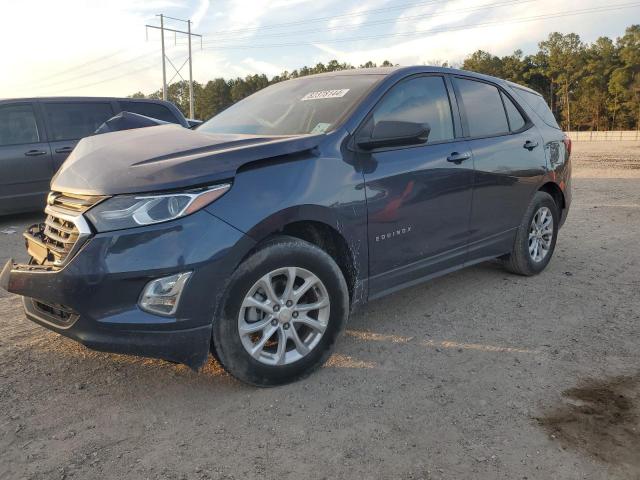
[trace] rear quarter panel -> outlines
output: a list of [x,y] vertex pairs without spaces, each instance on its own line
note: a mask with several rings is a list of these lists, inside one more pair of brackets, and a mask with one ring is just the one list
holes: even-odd
[[511,92],[515,98],[536,125],[543,139],[545,156],[547,164],[547,172],[542,179],[541,185],[550,182],[557,184],[563,192],[565,205],[564,204],[563,221],[566,216],[568,210],[571,203],[572,196],[571,191],[571,171],[572,169],[570,155],[564,142],[565,135],[562,130],[547,125],[541,118],[528,104],[518,92],[518,88],[513,88],[509,85],[505,83],[504,88]]

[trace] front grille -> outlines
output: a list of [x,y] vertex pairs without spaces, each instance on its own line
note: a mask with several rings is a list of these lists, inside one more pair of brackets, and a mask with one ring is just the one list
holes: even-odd
[[45,246],[52,257],[53,263],[62,264],[72,251],[73,252],[80,239],[85,237],[90,233],[82,214],[105,197],[99,196],[92,196],[55,192],[51,192],[48,197],[45,212],[47,216],[45,220],[42,239]]
[[68,193],[52,192],[48,195],[47,204],[53,208],[69,215],[76,215],[81,214],[96,204],[104,198],[103,196],[89,195],[81,195]]
[[60,218],[52,214],[48,214],[45,221],[44,235],[43,240],[45,245],[53,257],[55,263],[60,263],[64,261],[78,240],[80,233],[75,224],[71,221]]

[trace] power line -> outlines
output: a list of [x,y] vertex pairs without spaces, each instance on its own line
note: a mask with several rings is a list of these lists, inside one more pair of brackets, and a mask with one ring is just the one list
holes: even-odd
[[[310,45],[321,43],[341,43],[395,37],[406,37],[447,32],[486,27],[502,24],[522,23],[546,19],[567,17],[595,13],[599,13],[631,8],[639,7],[640,3],[635,2],[626,3],[546,14],[505,20],[499,20],[410,32],[405,32],[360,36],[329,40],[309,40],[305,42],[295,42],[272,44],[233,45],[229,44],[223,45],[218,45],[214,48],[206,48],[203,50],[233,49],[273,48]],[[104,79],[58,91],[63,92],[82,89],[109,82],[148,70],[153,65],[149,65]],[[144,54],[76,77],[70,80],[58,81],[39,87],[44,88],[66,82],[75,82],[79,80],[135,61],[148,56]],[[98,58],[84,64],[84,66],[98,63],[115,56],[123,51],[119,51]],[[516,4],[534,0],[516,0],[502,3]],[[488,8],[501,5],[497,3],[480,6],[476,8]],[[312,19],[308,21],[319,21],[328,18],[336,18],[337,16]],[[422,2],[414,5],[423,5],[427,3],[431,4],[440,2]],[[58,72],[58,75],[69,72]],[[379,11],[389,9],[373,9]],[[288,32],[292,35],[296,32]],[[401,7],[406,8],[407,4]]]
[[145,54],[134,57],[128,60],[111,65],[106,66],[106,67],[73,77],[74,78],[70,80],[65,78],[63,79],[48,83],[42,84],[35,88],[47,88],[53,86],[58,85],[62,83],[74,82],[80,79],[95,75],[112,69],[116,67],[124,65],[140,60],[144,58],[148,58],[148,53]]
[[[119,55],[127,51],[127,49],[121,49],[111,53],[83,63],[74,68],[82,69],[86,67],[102,61]],[[50,78],[52,78],[68,73],[68,68],[67,70],[63,70],[48,76]]]
[[307,19],[303,20],[280,23],[264,25],[256,27],[252,27],[206,32],[202,35],[217,35],[229,33],[233,33],[271,29],[303,24],[320,22],[340,18],[354,17],[376,13],[396,10],[400,10],[413,7],[445,3],[451,3],[446,0],[431,0],[421,2],[398,5],[390,7],[385,7],[373,9],[368,9],[357,12]]
[[[72,83],[84,78],[93,76],[103,72],[111,70],[149,57],[149,52],[123,61],[108,65],[106,67],[69,78],[65,78],[52,82],[46,82],[35,86],[34,89],[39,90],[48,88],[65,83]],[[181,46],[171,46],[170,49],[181,48]],[[97,61],[89,62],[90,63],[97,63]],[[66,71],[67,75],[72,72]]]
[[338,39],[328,40],[321,39],[317,40],[310,40],[306,42],[295,42],[275,44],[231,45],[219,45],[214,48],[206,48],[203,50],[236,49],[274,48],[298,46],[313,46],[318,44],[335,43],[345,43],[357,41],[378,39],[394,37],[407,37],[428,34],[448,32],[469,29],[479,28],[501,24],[522,23],[533,21],[574,16],[592,13],[598,13],[624,9],[629,8],[639,7],[640,3],[628,3],[602,7],[595,7],[587,9],[566,11],[549,14],[505,20],[490,21],[473,24],[469,24],[450,27],[433,29],[410,32],[385,34],[362,36]]
[[79,90],[93,86],[113,81],[122,78],[149,70],[152,66],[152,64],[148,64],[143,67],[135,70],[134,70],[118,75],[114,76],[91,83],[86,84],[79,86],[72,87],[62,90],[57,90],[56,93],[63,93],[72,90]]
[[[47,75],[47,79],[50,79],[58,77],[62,75],[68,74],[70,70],[76,71],[77,70],[82,70],[86,67],[121,54],[121,53],[126,52],[126,48],[118,50],[92,60],[66,68],[65,70],[61,70],[57,72]],[[33,80],[21,83],[22,86],[29,86],[34,84],[38,80]]]
[[[351,25],[310,30],[298,30],[290,32],[282,32],[267,34],[259,34],[257,38],[278,37],[300,34],[306,34],[319,32],[336,31],[342,31],[348,29],[354,29],[365,28],[385,24],[403,22],[463,12],[472,12],[499,7],[511,6],[526,3],[537,2],[540,0],[504,0],[500,2],[485,4],[473,7],[453,10],[429,13],[398,18],[384,19],[376,20],[356,25]],[[217,45],[227,39],[212,40],[203,42],[206,45]],[[234,37],[233,40],[250,39],[255,39],[255,36],[247,36],[243,37]]]
[[[123,61],[110,64],[105,67],[78,75],[72,78],[63,78],[52,82],[50,81],[37,85],[35,89],[40,90],[56,86],[65,83],[73,82],[105,72],[137,61],[147,57],[149,54],[143,54]],[[306,22],[313,22],[320,21],[330,18],[332,19],[341,17],[361,15],[370,12],[378,12],[395,10],[412,6],[425,5],[430,5],[442,3],[442,0],[430,0],[432,1],[407,4],[397,6],[366,10],[361,12],[328,17],[322,17],[294,22],[288,22],[288,24],[298,24]],[[429,16],[434,16],[463,11],[473,11],[500,6],[523,3],[537,0],[512,0],[508,1],[482,5],[468,9],[461,9],[445,12],[438,12],[428,15],[418,15],[397,19],[397,21],[408,21]],[[123,49],[101,57],[100,57],[71,70],[74,72],[79,68],[81,71],[86,66],[98,63],[115,56],[126,50]],[[306,31],[284,32],[273,34],[262,35],[264,36],[276,36],[291,35],[321,31],[343,30],[345,28],[329,28],[327,29]],[[396,21],[393,19],[383,19],[356,26],[359,27],[367,27],[376,24],[382,24]],[[203,42],[206,44],[213,44],[221,46],[220,42],[224,42],[224,40],[216,42]],[[69,70],[55,75],[70,74]],[[187,46],[182,44],[176,44],[177,47]],[[171,50],[176,47],[170,46]]]

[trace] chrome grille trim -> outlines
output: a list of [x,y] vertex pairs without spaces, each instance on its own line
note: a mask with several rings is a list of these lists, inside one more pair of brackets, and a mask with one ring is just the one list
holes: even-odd
[[97,195],[84,195],[51,191],[49,194],[47,200],[47,205],[53,207],[65,213],[73,215],[79,213],[83,213],[106,197]]
[[74,194],[55,192],[51,192],[48,197],[45,212],[47,216],[44,224],[43,241],[51,255],[53,265],[62,266],[73,257],[91,233],[90,227],[82,214],[87,210],[106,197],[98,196],[86,196]]

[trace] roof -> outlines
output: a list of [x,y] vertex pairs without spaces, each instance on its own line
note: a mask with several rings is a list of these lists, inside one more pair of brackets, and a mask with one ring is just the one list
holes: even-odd
[[303,77],[296,77],[299,78],[319,77],[328,76],[345,76],[368,75],[387,75],[395,71],[402,69],[407,67],[391,66],[393,67],[384,67],[362,68],[349,69],[326,72],[310,75]]
[[133,98],[129,97],[114,97],[68,96],[42,96],[40,97],[27,97],[5,98],[0,98],[0,102],[5,101],[36,101],[40,100],[73,101],[129,101],[154,102],[152,103],[161,102],[171,103],[160,99]]
[[323,77],[330,76],[345,76],[368,75],[379,75],[388,76],[394,74],[402,76],[419,73],[441,73],[456,74],[488,80],[497,83],[505,83],[513,87],[517,87],[538,94],[538,93],[528,87],[503,79],[471,71],[439,66],[420,65],[414,66],[400,66],[386,67],[364,68],[351,69],[327,72],[297,78]]

